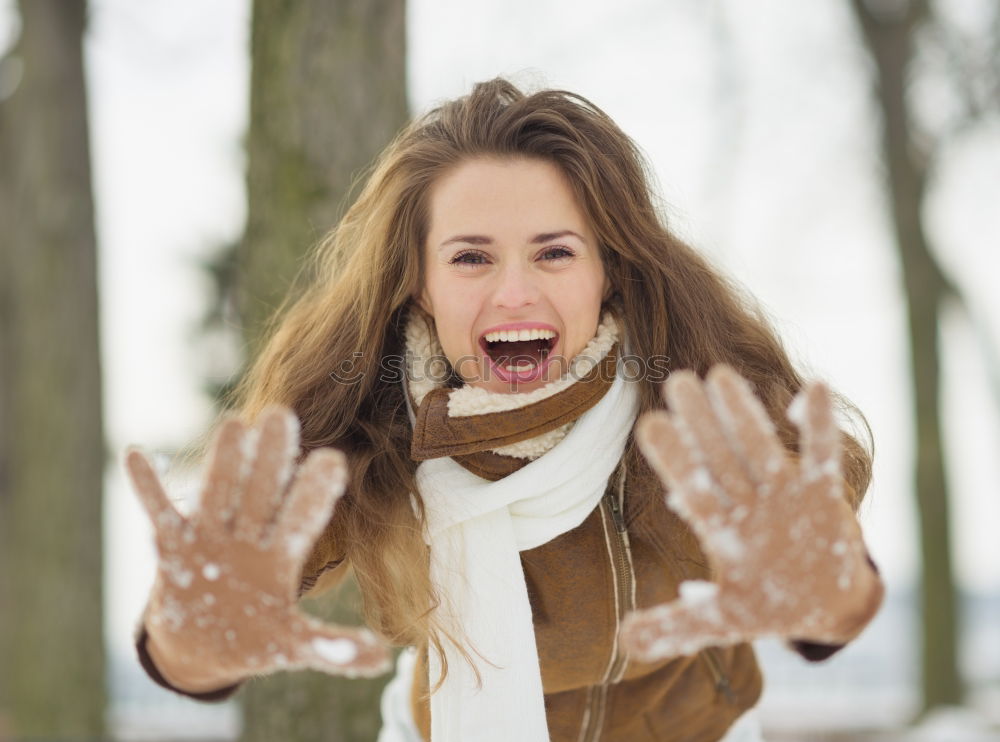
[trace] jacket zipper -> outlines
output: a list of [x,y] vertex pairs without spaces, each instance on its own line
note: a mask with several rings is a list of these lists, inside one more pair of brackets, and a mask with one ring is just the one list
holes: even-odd
[[[618,498],[613,494],[607,497],[615,527],[615,549],[619,594],[618,604],[619,608],[616,630],[628,612],[635,610],[635,579],[628,534],[624,520],[622,482],[619,486]],[[616,661],[612,666],[611,680],[616,683],[620,681],[629,657],[616,643]]]
[[625,475],[623,469],[617,481],[617,493],[610,487],[600,504],[602,520],[615,589],[615,601],[616,609],[613,648],[612,655],[606,668],[602,682],[590,687],[578,742],[597,742],[600,738],[604,723],[609,686],[620,681],[628,662],[628,656],[619,645],[618,638],[622,621],[626,613],[635,609],[635,578],[628,535],[623,513]]

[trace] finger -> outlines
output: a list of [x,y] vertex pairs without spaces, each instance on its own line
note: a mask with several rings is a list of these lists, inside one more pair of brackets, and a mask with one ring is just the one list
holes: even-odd
[[163,547],[171,548],[177,544],[183,529],[187,524],[186,520],[177,510],[168,498],[152,465],[138,447],[128,446],[125,455],[125,468],[135,490],[153,525],[158,543]]
[[732,440],[739,451],[753,482],[762,486],[780,476],[789,476],[791,471],[786,450],[778,437],[775,425],[754,393],[749,383],[728,365],[720,364],[712,368],[707,375],[707,394],[711,404],[732,434]]
[[705,647],[737,643],[747,638],[727,623],[720,608],[717,584],[701,581],[681,582],[681,595],[677,600],[647,609],[630,613],[624,619],[621,635],[625,647],[629,654],[640,661],[651,662],[664,658],[695,654]]
[[682,439],[669,414],[663,411],[653,411],[644,414],[636,424],[635,433],[638,446],[654,470],[668,489],[668,504],[686,520],[694,526],[724,518],[725,512],[722,499],[707,469]]
[[[823,382],[813,382],[800,390],[788,408],[788,418],[800,429],[800,445],[801,455],[800,470],[804,481],[810,482],[824,479],[839,483],[841,476],[841,435],[834,416],[832,400],[828,387]],[[842,494],[837,487],[830,487],[831,494],[838,497]]]
[[248,437],[245,425],[235,416],[228,416],[220,423],[213,442],[208,471],[199,509],[195,517],[197,521],[217,528],[228,529],[232,522],[238,503],[244,464],[249,452],[246,450],[251,441]]
[[745,467],[733,449],[728,436],[724,432],[719,419],[709,401],[702,383],[693,372],[685,371],[671,375],[667,380],[665,394],[671,409],[675,411],[674,420],[680,434],[689,439],[700,449],[712,476],[734,503],[749,504],[753,499],[753,492]]
[[357,627],[349,627],[325,624],[310,618],[307,622],[307,628],[297,650],[298,658],[309,668],[330,674],[351,677],[376,677],[391,670],[391,655],[387,647],[369,630]]
[[267,527],[272,524],[281,501],[284,490],[291,477],[294,460],[298,451],[299,435],[299,420],[290,409],[276,405],[266,407],[261,414],[260,431],[257,448],[236,517],[235,530],[237,537],[250,541],[256,541],[262,538]]
[[321,448],[311,452],[302,465],[284,505],[279,512],[274,528],[273,541],[284,543],[291,557],[298,558],[303,556],[324,529],[331,516],[336,502],[343,493],[347,483],[347,464],[345,455],[337,449]]

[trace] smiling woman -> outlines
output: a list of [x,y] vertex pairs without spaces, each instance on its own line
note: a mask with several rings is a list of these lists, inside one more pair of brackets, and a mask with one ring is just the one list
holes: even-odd
[[[216,433],[200,508],[189,520],[176,513],[141,453],[129,451],[126,464],[156,527],[161,568],[136,645],[146,670],[163,685],[202,700],[225,698],[250,676],[304,667],[345,675],[376,674],[388,668],[385,643],[408,647],[384,696],[381,742],[418,741],[748,742],[761,739],[752,714],[763,684],[750,641],[779,635],[807,659],[825,659],[859,634],[879,607],[883,589],[853,514],[871,479],[871,453],[834,424],[834,401],[854,409],[820,382],[805,383],[752,300],[667,229],[657,214],[638,149],[607,115],[580,95],[551,89],[528,94],[497,78],[413,121],[380,157],[357,201],[315,254],[315,284],[287,299]],[[298,595],[330,585],[350,567],[358,579],[370,630],[319,624],[295,607]],[[625,358],[648,370],[666,357],[671,379],[626,372]],[[405,357],[401,374],[385,373]]]
[[451,365],[466,383],[499,392],[530,391],[564,375],[570,362],[595,334],[603,301],[610,297],[610,287],[590,223],[560,169],[547,160],[520,158],[478,158],[464,162],[438,180],[430,191],[430,220],[425,252],[426,278],[417,304],[433,318],[439,341]]

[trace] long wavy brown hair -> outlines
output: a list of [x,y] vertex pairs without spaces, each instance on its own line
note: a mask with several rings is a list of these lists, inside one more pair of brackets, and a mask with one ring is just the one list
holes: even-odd
[[[351,468],[348,490],[336,508],[327,530],[352,567],[363,596],[363,610],[368,624],[394,643],[441,648],[446,638],[434,622],[435,595],[428,574],[427,548],[421,536],[423,511],[411,505],[416,463],[410,458],[411,428],[400,381],[385,372],[382,360],[404,354],[404,321],[422,284],[422,255],[428,228],[428,200],[431,187],[443,174],[472,157],[536,158],[553,163],[565,174],[598,239],[602,261],[614,289],[612,300],[632,353],[641,357],[668,356],[669,370],[692,369],[702,378],[713,364],[728,363],[750,382],[790,451],[798,452],[797,434],[784,413],[803,382],[764,313],[746,292],[669,230],[653,193],[651,176],[639,148],[603,111],[579,94],[549,89],[527,95],[502,77],[477,84],[469,95],[442,104],[410,123],[377,158],[359,194],[339,224],[317,245],[304,265],[309,284],[290,293],[270,321],[262,347],[228,402],[248,424],[271,402],[290,406],[300,418],[303,453],[321,446],[336,446],[347,453]],[[868,448],[844,432],[844,469],[859,501],[871,477],[870,429],[858,409],[837,394],[838,406],[861,422],[868,434]],[[627,504],[632,522],[642,529],[642,513],[663,505],[662,491],[634,489]],[[659,384],[650,378],[640,380],[641,411],[662,406]],[[631,439],[622,461],[633,468],[647,465]],[[348,369],[356,382],[337,382],[330,374]]]

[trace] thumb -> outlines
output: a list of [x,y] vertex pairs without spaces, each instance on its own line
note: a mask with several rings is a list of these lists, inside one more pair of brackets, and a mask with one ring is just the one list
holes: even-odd
[[304,630],[299,639],[298,654],[300,662],[312,669],[329,674],[350,677],[373,677],[386,673],[391,667],[391,656],[388,647],[372,632],[366,628],[343,626],[324,623],[312,617],[306,617]]
[[740,640],[723,617],[717,584],[705,581],[694,580],[681,583],[681,595],[679,599],[647,609],[633,612],[626,616],[621,634],[626,649],[641,661],[652,662],[663,658],[694,654],[708,646],[734,643]]
[[152,524],[161,551],[176,549],[188,525],[188,521],[178,511],[166,494],[153,465],[139,447],[131,445],[126,447],[124,454],[124,464],[125,470],[141,503],[145,509]]

